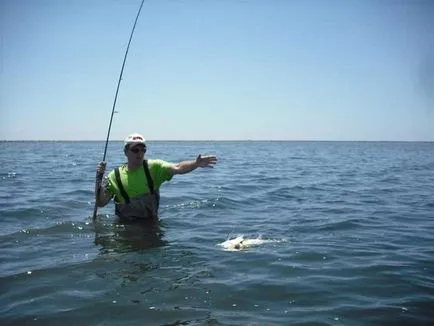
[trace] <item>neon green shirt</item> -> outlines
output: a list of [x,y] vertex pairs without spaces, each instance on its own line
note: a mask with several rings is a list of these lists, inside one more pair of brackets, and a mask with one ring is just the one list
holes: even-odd
[[[131,199],[150,193],[145,173],[142,166],[133,171],[128,171],[127,164],[126,163],[119,167],[119,171],[123,187]],[[172,176],[169,172],[170,163],[162,160],[148,160],[148,166],[153,182],[155,191],[158,191],[161,185],[166,181],[171,180]],[[108,174],[106,190],[113,195],[116,203],[121,204],[125,203],[118,186],[115,175],[114,170]]]

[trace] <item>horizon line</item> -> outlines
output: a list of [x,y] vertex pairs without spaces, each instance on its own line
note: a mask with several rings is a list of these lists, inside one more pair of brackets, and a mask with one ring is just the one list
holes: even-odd
[[[434,142],[434,140],[356,140],[358,139],[351,140],[315,139],[225,139],[180,139],[182,140],[169,139],[165,140],[161,139],[146,139],[146,142],[213,142],[427,142],[429,143]],[[0,142],[105,142],[105,139],[98,140],[86,139],[1,139]],[[108,142],[123,142],[123,139],[113,139]]]

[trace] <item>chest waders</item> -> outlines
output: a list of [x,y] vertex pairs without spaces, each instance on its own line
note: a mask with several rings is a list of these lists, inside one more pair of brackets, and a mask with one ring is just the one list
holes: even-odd
[[136,198],[130,199],[122,183],[120,175],[119,168],[116,168],[114,171],[117,184],[119,188],[120,193],[124,200],[124,204],[115,204],[115,211],[118,216],[125,218],[146,218],[158,219],[158,212],[160,197],[159,190],[155,191],[153,181],[148,167],[147,160],[143,160],[143,166],[147,183],[150,193],[140,197],[137,200]]

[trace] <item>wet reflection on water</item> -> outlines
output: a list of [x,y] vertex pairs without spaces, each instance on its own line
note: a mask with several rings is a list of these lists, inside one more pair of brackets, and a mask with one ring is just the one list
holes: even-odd
[[103,254],[106,253],[117,252],[121,253],[130,252],[165,246],[168,242],[164,240],[165,226],[162,221],[146,220],[138,220],[130,221],[122,220],[116,217],[104,217],[100,216],[94,221],[95,237],[95,245],[101,246],[100,252]]

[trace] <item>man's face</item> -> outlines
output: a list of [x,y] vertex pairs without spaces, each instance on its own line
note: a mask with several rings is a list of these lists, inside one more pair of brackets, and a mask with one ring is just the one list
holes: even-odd
[[136,145],[130,145],[128,149],[126,155],[127,153],[128,162],[134,164],[134,165],[138,165],[142,164],[144,158],[144,154],[146,151],[146,147],[142,144],[138,144]]

